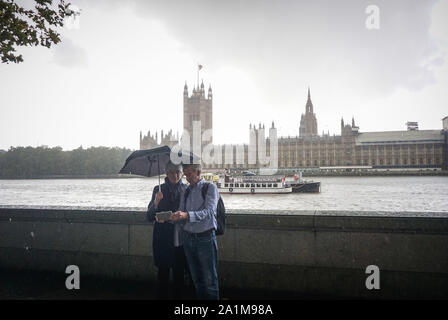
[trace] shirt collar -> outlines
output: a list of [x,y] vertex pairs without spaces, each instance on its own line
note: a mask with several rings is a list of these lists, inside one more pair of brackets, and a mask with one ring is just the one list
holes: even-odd
[[202,185],[205,181],[202,177],[194,186],[194,187],[190,185],[190,187],[191,189],[198,186]]

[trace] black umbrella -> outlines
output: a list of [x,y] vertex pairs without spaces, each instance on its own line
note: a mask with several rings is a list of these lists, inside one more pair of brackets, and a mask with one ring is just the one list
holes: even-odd
[[[170,147],[166,146],[165,146],[144,150],[139,150],[132,153],[126,160],[125,164],[119,173],[124,174],[130,174],[146,176],[146,177],[159,176],[159,189],[160,187],[160,175],[165,173],[165,166],[170,161],[171,151]],[[199,163],[200,158],[194,154],[186,150],[182,150],[177,153],[178,160],[182,159],[182,163]]]
[[151,149],[134,151],[126,160],[125,164],[119,173],[125,174],[129,174],[140,175],[150,177],[159,175],[159,187],[160,185],[160,175],[165,173],[165,167],[170,159],[171,150],[168,146],[164,146]]

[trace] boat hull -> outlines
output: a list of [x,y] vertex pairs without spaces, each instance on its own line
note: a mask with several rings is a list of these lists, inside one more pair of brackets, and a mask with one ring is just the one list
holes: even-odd
[[320,182],[302,182],[304,183],[291,184],[292,190],[293,193],[303,192],[318,193],[320,192]]
[[260,188],[254,187],[256,188],[218,188],[219,193],[222,194],[279,194],[292,193],[294,188],[290,187],[278,188]]

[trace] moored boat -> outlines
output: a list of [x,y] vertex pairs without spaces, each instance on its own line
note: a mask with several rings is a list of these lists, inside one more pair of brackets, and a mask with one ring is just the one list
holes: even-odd
[[227,175],[223,179],[217,182],[218,192],[225,194],[283,194],[292,192],[292,188],[285,185],[284,181],[277,179],[269,179],[267,180],[255,179],[233,178]]
[[295,172],[292,179],[290,178],[285,180],[285,185],[292,188],[292,192],[294,193],[301,192],[308,192],[319,193],[320,191],[320,182],[309,181],[303,180],[301,171],[298,176]]
[[319,193],[320,191],[320,182],[306,181],[307,182],[297,183],[286,183],[286,185],[291,187],[293,193],[302,192]]
[[293,177],[271,176],[259,176],[245,175],[237,177],[232,177],[227,173],[223,176],[218,174],[208,173],[202,174],[205,180],[216,184],[220,193],[227,194],[280,194],[305,192],[320,193],[320,182],[302,180],[302,173],[300,171],[298,176],[295,172]]

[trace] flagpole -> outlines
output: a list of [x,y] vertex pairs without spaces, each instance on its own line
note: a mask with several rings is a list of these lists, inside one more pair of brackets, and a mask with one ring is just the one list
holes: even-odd
[[197,64],[197,86],[199,89],[199,72],[200,68],[199,70],[199,64]]

